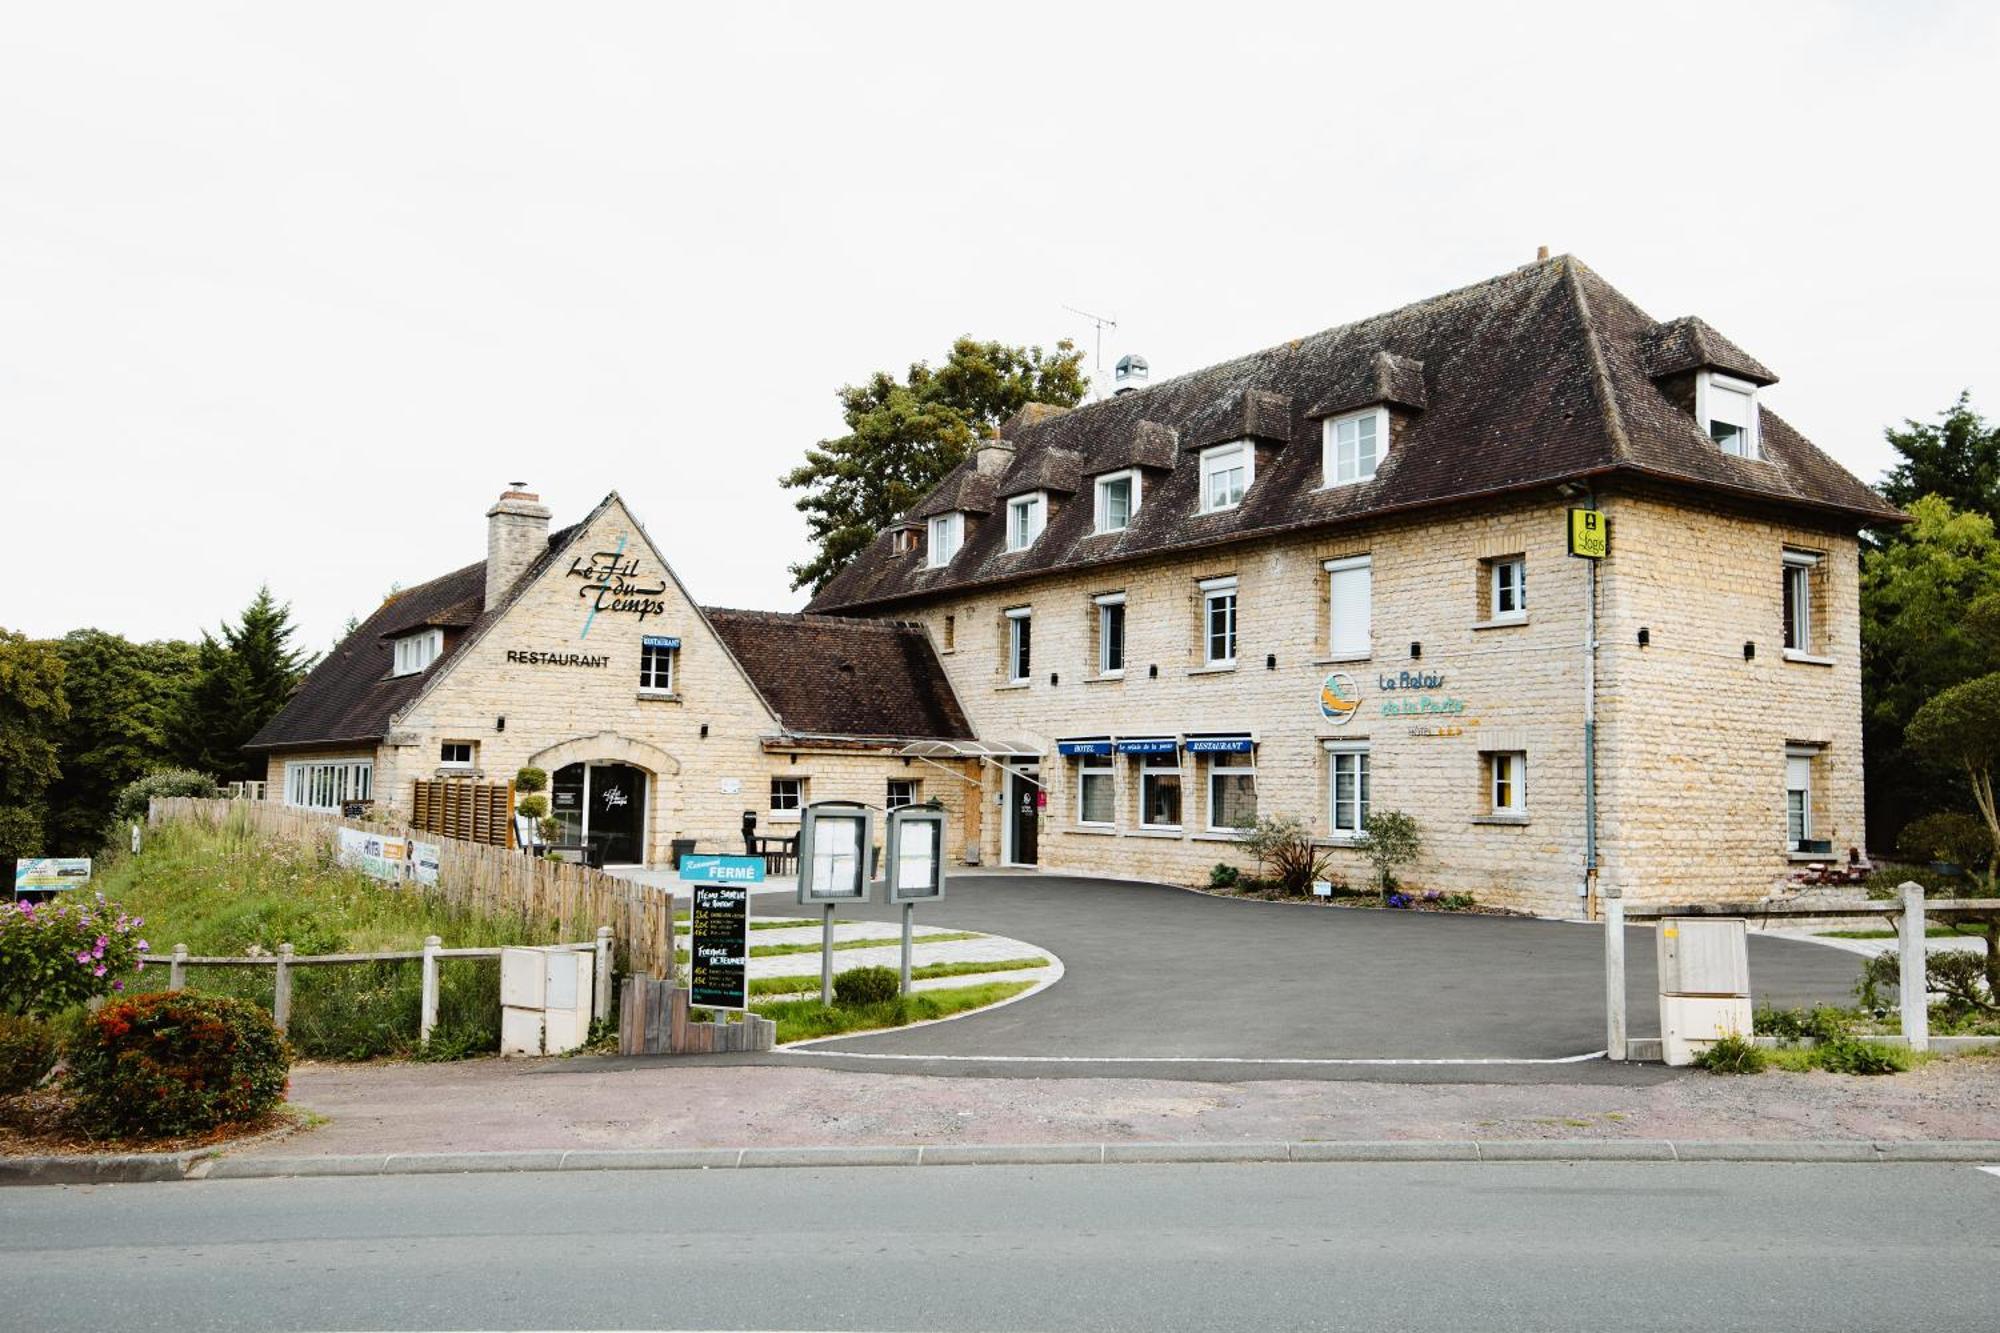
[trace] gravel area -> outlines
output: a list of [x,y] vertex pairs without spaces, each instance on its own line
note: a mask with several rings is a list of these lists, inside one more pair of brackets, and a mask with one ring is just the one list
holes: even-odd
[[2000,1058],[1941,1059],[1905,1075],[1878,1078],[1778,1073],[1731,1079],[1690,1072],[1641,1085],[1552,1082],[1513,1085],[1291,1081],[1228,1083],[1132,1079],[939,1078],[816,1069],[586,1058],[544,1061],[479,1060],[458,1064],[300,1065],[294,1073],[291,1099],[329,1122],[259,1150],[266,1153],[325,1154],[554,1148],[1149,1141],[1525,1138],[2000,1139]]

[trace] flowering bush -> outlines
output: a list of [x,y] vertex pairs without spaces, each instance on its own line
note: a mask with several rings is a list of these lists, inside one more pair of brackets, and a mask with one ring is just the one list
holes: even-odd
[[179,991],[146,995],[105,1005],[88,1023],[70,1058],[69,1082],[78,1095],[78,1122],[93,1131],[164,1136],[200,1132],[221,1124],[253,1118],[278,1106],[286,1090],[291,1053],[269,1016],[257,1005],[225,996]]
[[143,970],[150,945],[136,933],[145,924],[99,894],[88,897],[67,897],[44,903],[24,901],[0,905],[0,1012],[50,1016],[97,997],[124,990],[124,975]]
[[40,1020],[0,1014],[0,1097],[34,1088],[56,1063],[58,1048],[56,1033],[50,1024]]

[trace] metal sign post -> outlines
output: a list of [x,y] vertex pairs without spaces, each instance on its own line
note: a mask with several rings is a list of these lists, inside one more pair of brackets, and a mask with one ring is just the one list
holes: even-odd
[[903,905],[900,968],[900,992],[906,996],[911,992],[914,905],[920,901],[937,901],[944,896],[943,810],[935,806],[905,806],[890,812],[885,833],[885,877],[888,903]]
[[828,801],[807,805],[801,813],[797,860],[799,869],[797,900],[800,906],[822,905],[824,912],[821,980],[822,1003],[831,1006],[832,995],[835,907],[839,902],[867,902],[869,883],[868,871],[873,842],[873,811],[857,803]]

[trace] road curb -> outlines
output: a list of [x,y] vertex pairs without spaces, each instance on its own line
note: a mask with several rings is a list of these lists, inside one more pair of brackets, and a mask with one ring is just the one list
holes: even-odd
[[913,1166],[1311,1163],[1730,1162],[1773,1163],[2000,1163],[2000,1140],[1909,1141],[1552,1139],[1548,1140],[1418,1140],[975,1145],[967,1144],[849,1147],[777,1147],[690,1149],[601,1149],[299,1156],[218,1155],[213,1149],[170,1154],[0,1158],[0,1186],[71,1185],[253,1179],[610,1170],[693,1170]]

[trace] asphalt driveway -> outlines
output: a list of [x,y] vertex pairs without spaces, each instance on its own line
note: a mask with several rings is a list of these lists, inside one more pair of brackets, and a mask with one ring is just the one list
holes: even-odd
[[[941,1065],[970,1058],[981,1073],[1067,1073],[1050,1056],[1108,1071],[1111,1061],[1352,1060],[1560,1060],[1600,1052],[1604,1045],[1601,927],[1530,919],[1341,908],[1223,899],[1168,887],[1049,875],[970,875],[952,878],[945,902],[917,909],[920,924],[995,932],[1040,945],[1060,955],[1067,971],[1060,983],[1028,999],[949,1022],[841,1039],[811,1048],[850,1068],[856,1054],[903,1057]],[[1818,944],[1752,936],[1749,970],[1756,1004],[1850,1003],[1861,959]],[[1627,948],[1631,1036],[1658,1036],[1653,931],[1631,929]],[[840,915],[893,921],[899,910],[873,904]],[[1246,1076],[1218,1064],[1177,1076]],[[999,1066],[1022,1057],[1040,1057],[1042,1065]]]

